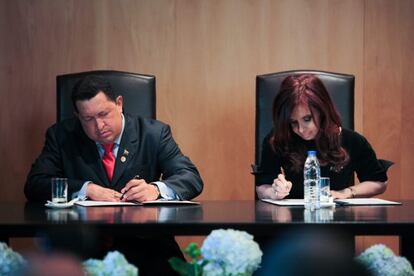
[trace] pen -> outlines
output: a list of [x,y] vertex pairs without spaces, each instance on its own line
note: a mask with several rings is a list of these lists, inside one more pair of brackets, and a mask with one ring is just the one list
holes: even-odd
[[[140,175],[136,175],[132,178],[135,179],[141,179]],[[123,193],[122,194],[120,200],[122,200],[123,199],[126,192],[126,191]]]
[[[286,181],[286,175],[283,167],[281,165],[280,170],[281,168],[281,173],[285,179]],[[287,191],[289,188],[288,184],[286,182],[285,187]]]

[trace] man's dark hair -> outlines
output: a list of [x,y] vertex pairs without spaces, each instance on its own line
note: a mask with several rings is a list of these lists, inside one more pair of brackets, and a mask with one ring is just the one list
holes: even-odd
[[110,83],[105,79],[99,76],[94,75],[90,75],[83,78],[77,82],[73,88],[71,97],[73,106],[75,111],[78,112],[76,104],[77,101],[88,100],[96,96],[99,92],[103,92],[109,100],[116,102],[116,96],[114,91]]

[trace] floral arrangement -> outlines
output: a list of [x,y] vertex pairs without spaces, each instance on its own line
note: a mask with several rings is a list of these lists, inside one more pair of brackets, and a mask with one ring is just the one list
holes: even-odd
[[391,249],[382,244],[372,246],[367,249],[356,258],[356,260],[363,264],[372,274],[374,276],[386,275],[389,276],[403,276],[414,275],[413,269],[409,261],[404,257],[399,257],[395,255]]
[[97,276],[124,275],[127,276],[138,276],[138,268],[131,264],[129,264],[124,255],[117,251],[113,251],[108,253],[103,260],[91,259],[86,260],[88,261],[83,262],[83,266],[86,273],[86,275]]
[[192,259],[189,263],[177,258],[171,258],[170,263],[173,269],[177,271],[180,275],[187,276],[197,276],[240,275],[252,275],[255,270],[259,267],[263,254],[258,245],[253,239],[253,236],[245,232],[231,229],[225,230],[221,229],[212,231],[203,243],[201,250],[196,243],[192,243],[183,251]]
[[9,248],[7,244],[0,242],[0,275],[14,275],[23,270],[27,263],[25,259],[18,253]]
[[[90,259],[84,262],[83,263],[83,268],[85,272],[85,275],[96,276],[117,275],[134,276],[138,276],[138,268],[128,263],[124,256],[116,250],[108,253],[103,260]],[[27,269],[30,269],[30,264],[18,253],[12,250],[7,244],[0,242],[0,275],[19,275]]]

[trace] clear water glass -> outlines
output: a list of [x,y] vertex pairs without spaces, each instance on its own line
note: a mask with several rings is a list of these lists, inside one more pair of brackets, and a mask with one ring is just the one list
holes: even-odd
[[330,194],[330,178],[328,177],[321,177],[320,180],[320,190],[319,188],[320,194],[320,202],[323,203],[329,203],[331,195]]
[[67,201],[68,187],[68,182],[67,178],[52,178],[51,181],[51,185],[52,189],[51,198],[53,203],[66,203]]

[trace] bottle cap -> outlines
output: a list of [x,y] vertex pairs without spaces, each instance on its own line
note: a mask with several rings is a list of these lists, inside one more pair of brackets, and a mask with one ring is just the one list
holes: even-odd
[[316,156],[316,151],[308,151],[308,156]]

